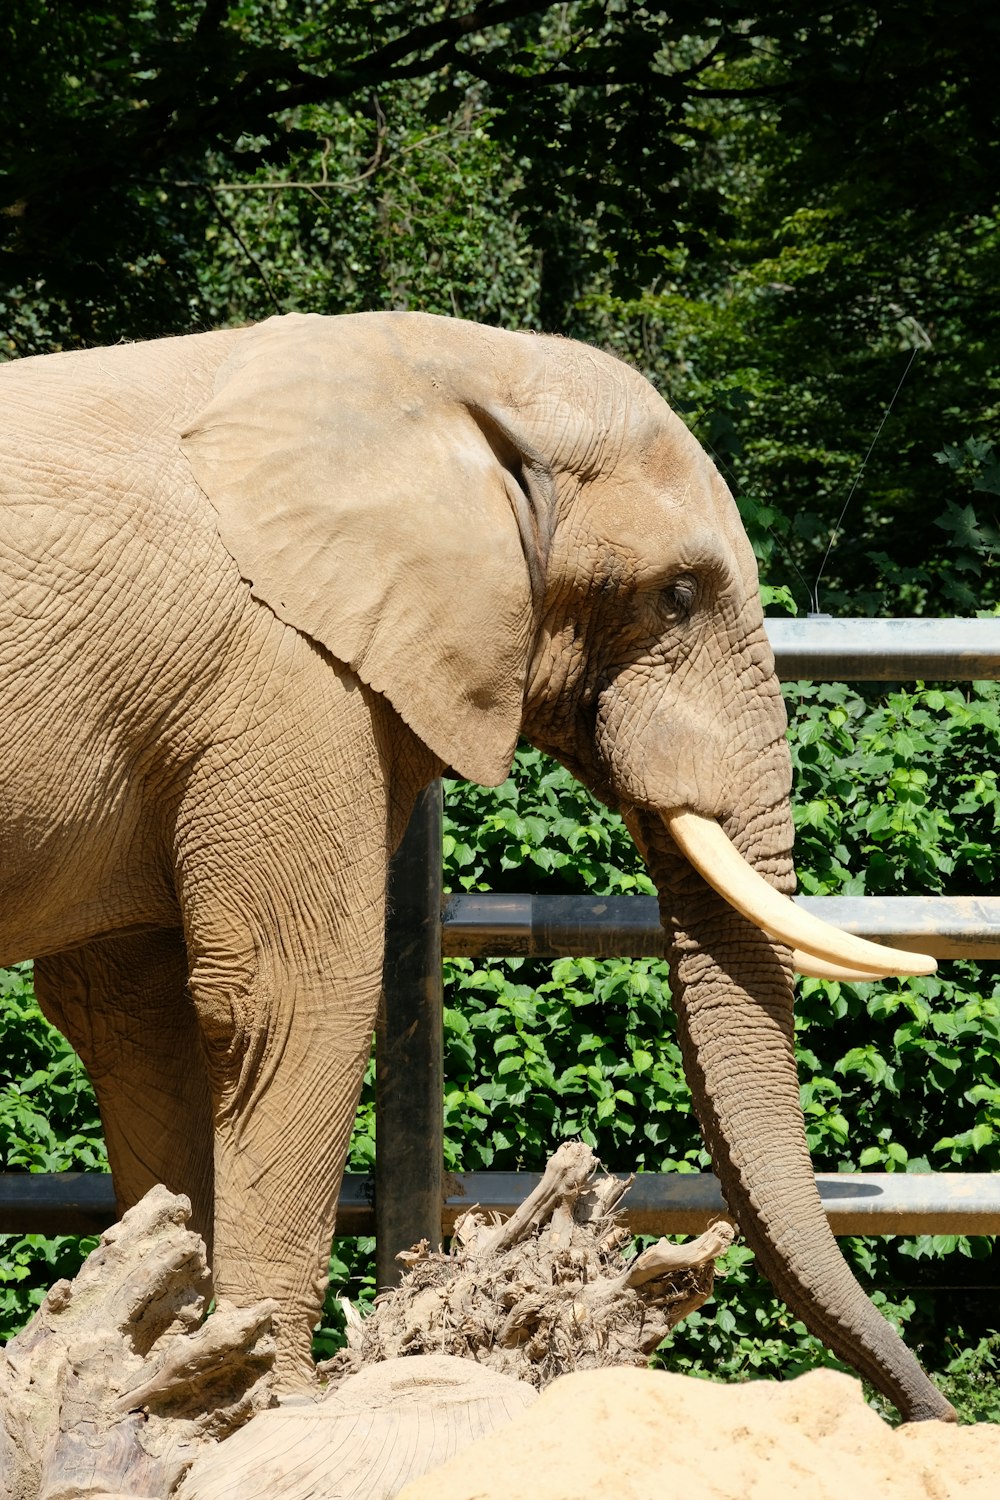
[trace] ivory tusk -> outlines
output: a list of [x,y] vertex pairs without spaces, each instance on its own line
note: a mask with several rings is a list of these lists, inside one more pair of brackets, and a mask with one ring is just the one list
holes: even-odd
[[933,974],[937,962],[930,956],[886,947],[841,931],[797,907],[745,861],[716,821],[682,808],[664,813],[664,821],[679,849],[710,885],[737,910],[774,939],[800,951],[803,959],[817,959],[841,970],[834,977],[852,977]]
[[794,970],[801,976],[829,980],[840,980],[846,982],[874,982],[886,976],[882,974],[843,966],[835,964],[799,949],[794,949],[792,956]]

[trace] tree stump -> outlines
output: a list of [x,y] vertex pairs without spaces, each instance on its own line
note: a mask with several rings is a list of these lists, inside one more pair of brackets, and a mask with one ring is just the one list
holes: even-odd
[[531,1385],[485,1370],[468,1360],[442,1355],[422,1355],[372,1364],[317,1401],[283,1406],[263,1413],[223,1443],[201,1453],[184,1478],[174,1500],[390,1500],[415,1479],[439,1467],[478,1440],[506,1426],[539,1396]]
[[54,1285],[31,1324],[0,1355],[0,1500],[389,1500],[414,1479],[513,1418],[550,1381],[566,1371],[645,1363],[647,1353],[713,1289],[714,1260],[731,1242],[733,1230],[722,1222],[688,1245],[657,1244],[626,1263],[621,1252],[628,1238],[614,1212],[629,1183],[595,1174],[598,1163],[587,1147],[572,1142],[557,1150],[536,1190],[505,1224],[472,1211],[457,1224],[451,1253],[432,1252],[425,1243],[399,1257],[409,1267],[400,1287],[382,1296],[368,1319],[349,1309],[349,1346],[319,1371],[329,1384],[317,1397],[275,1407],[270,1390],[272,1301],[242,1310],[221,1306],[205,1317],[210,1287],[203,1242],[187,1228],[188,1202],[157,1187],[103,1237],[75,1280]]
[[670,1331],[712,1293],[715,1261],[732,1243],[734,1230],[721,1220],[695,1241],[679,1245],[661,1240],[627,1263],[620,1253],[630,1238],[614,1211],[634,1179],[595,1176],[599,1163],[588,1146],[570,1141],[555,1151],[538,1186],[509,1220],[499,1222],[473,1210],[456,1223],[451,1253],[433,1252],[426,1242],[396,1257],[409,1268],[399,1287],[377,1298],[373,1313],[363,1320],[346,1304],[349,1346],[320,1369],[333,1382],[380,1361],[418,1354],[451,1354],[540,1388],[565,1372],[619,1365],[642,1365]]
[[626,1263],[620,1252],[629,1238],[613,1212],[630,1183],[594,1176],[598,1163],[588,1147],[572,1142],[555,1152],[538,1187],[506,1224],[472,1211],[457,1224],[451,1254],[432,1253],[426,1243],[398,1257],[408,1268],[401,1285],[379,1298],[372,1314],[363,1319],[346,1303],[350,1346],[320,1369],[329,1379],[328,1393],[317,1403],[266,1412],[221,1446],[198,1457],[175,1500],[388,1500],[423,1474],[429,1474],[480,1438],[501,1429],[535,1401],[540,1388],[565,1371],[637,1364],[713,1289],[714,1259],[732,1243],[732,1226],[722,1222],[690,1245],[659,1243]]
[[158,1186],[105,1233],[73,1282],[60,1281],[52,1287],[31,1323],[0,1352],[0,1500],[102,1500],[122,1496],[168,1497],[201,1449],[219,1442],[272,1402],[268,1377],[274,1356],[269,1324],[278,1304],[267,1300],[245,1310],[220,1306],[206,1319],[211,1284],[202,1240],[187,1228],[189,1201]]

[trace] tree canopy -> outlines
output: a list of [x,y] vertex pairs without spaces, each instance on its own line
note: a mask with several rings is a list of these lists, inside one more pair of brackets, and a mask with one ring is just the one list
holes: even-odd
[[[10,0],[0,19],[0,345],[8,355],[186,331],[297,308],[333,312],[385,306],[414,307],[577,335],[608,345],[640,366],[693,425],[731,478],[769,583],[789,589],[799,608],[971,612],[997,600],[990,569],[1000,477],[992,445],[997,412],[998,130],[993,69],[1000,19],[974,0],[823,4],[678,3],[403,0],[108,0],[96,5]],[[836,519],[856,484],[842,528]]]

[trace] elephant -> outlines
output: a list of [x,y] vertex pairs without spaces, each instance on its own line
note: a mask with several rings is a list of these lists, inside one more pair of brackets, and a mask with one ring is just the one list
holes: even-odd
[[79,1051],[96,1087],[119,1206],[129,1207],[156,1181],[187,1195],[211,1251],[216,1296],[237,1304],[276,1297],[279,1385],[292,1393],[314,1378],[308,1340],[322,1303],[337,1196],[379,999],[387,865],[420,789],[446,770],[490,787],[506,778],[519,734],[558,759],[625,820],[660,894],[685,1063],[697,1115],[731,1209],[762,1268],[799,1318],[913,1419],[952,1417],[949,1405],[849,1272],[821,1210],[805,1141],[792,1044],[793,964],[827,974],[929,972],[934,962],[838,934],[795,908],[786,717],[762,618],[755,560],[728,488],[699,444],[650,383],[616,357],[570,340],[407,311],[284,316],[250,326],[17,360],[0,368],[3,462],[0,480],[0,849],[0,965],[33,957],[40,1007]]

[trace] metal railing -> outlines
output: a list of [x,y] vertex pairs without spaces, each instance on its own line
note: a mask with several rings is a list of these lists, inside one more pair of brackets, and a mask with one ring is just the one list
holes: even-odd
[[[384,999],[377,1035],[377,1163],[374,1178],[347,1176],[338,1208],[338,1234],[377,1233],[379,1284],[390,1284],[398,1273],[393,1257],[398,1246],[450,1232],[457,1214],[473,1204],[509,1214],[538,1181],[537,1174],[497,1172],[444,1176],[442,1165],[442,956],[662,956],[665,947],[654,898],[644,897],[545,897],[522,895],[441,895],[441,785],[422,793],[391,872]],[[850,620],[815,617],[767,622],[781,680],[966,681],[1000,678],[1000,620]],[[869,1174],[818,1175],[820,1194],[835,1233],[1000,1233],[1000,1174]],[[798,898],[804,906],[849,931],[948,957],[1000,958],[1000,898]],[[0,1232],[92,1232],[112,1221],[116,1212],[109,1178],[90,1174],[0,1176]],[[718,1183],[711,1174],[641,1175],[626,1199],[626,1216],[635,1232],[697,1232],[725,1210]]]

